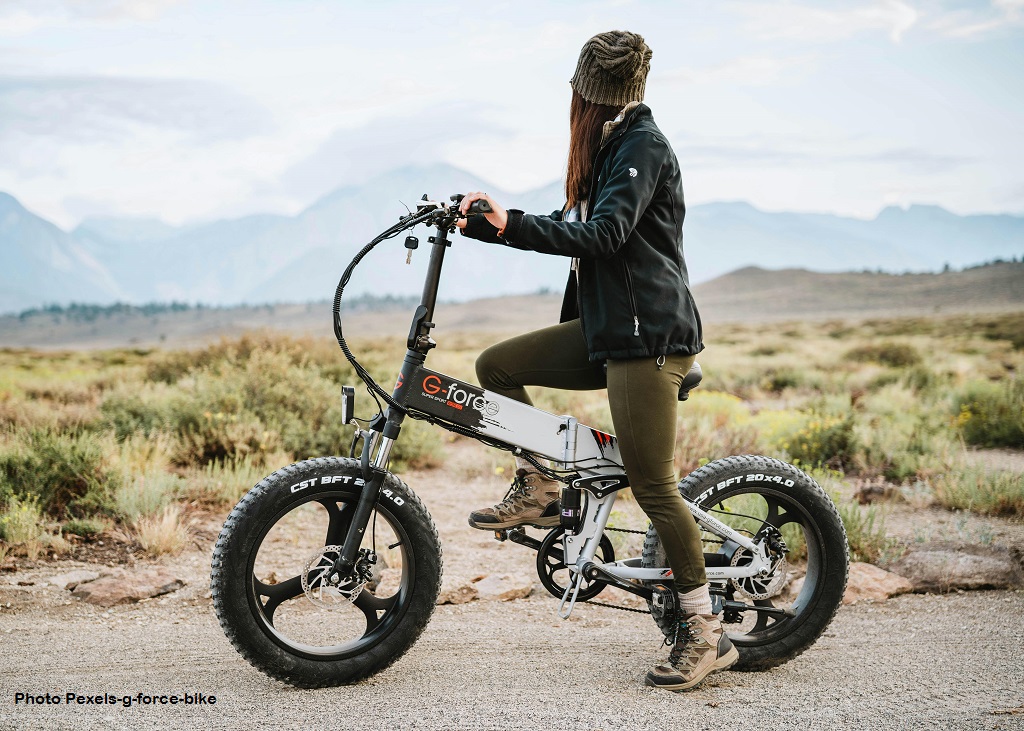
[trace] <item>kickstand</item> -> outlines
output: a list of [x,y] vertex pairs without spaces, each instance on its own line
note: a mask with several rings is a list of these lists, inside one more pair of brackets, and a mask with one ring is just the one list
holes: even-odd
[[[579,591],[582,583],[583,577],[582,573],[577,573],[574,578],[573,582],[566,588],[557,612],[558,616],[564,620],[569,618],[576,602]],[[569,598],[570,592],[573,594],[569,603],[568,609],[563,612],[566,603]]]

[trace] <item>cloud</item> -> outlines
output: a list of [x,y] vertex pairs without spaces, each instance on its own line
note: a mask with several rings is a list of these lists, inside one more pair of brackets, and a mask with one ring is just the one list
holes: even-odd
[[823,167],[850,164],[892,165],[914,174],[929,175],[949,172],[976,161],[967,157],[934,153],[923,149],[910,147],[888,148],[873,151],[831,152],[837,145],[831,142],[824,150],[821,141],[805,140],[789,140],[777,141],[763,140],[755,142],[684,142],[674,146],[677,154],[686,166],[712,168],[722,166],[749,167],[786,167],[798,165]]
[[993,0],[988,8],[978,8],[950,10],[935,15],[926,26],[929,30],[950,38],[974,39],[1002,29],[1024,26],[1024,0]]
[[122,139],[140,126],[180,132],[193,144],[205,144],[226,139],[236,139],[267,131],[273,127],[270,113],[257,103],[219,84],[204,81],[81,77],[36,78],[35,77],[0,77],[0,141],[8,144],[28,138],[50,138],[55,142],[86,143]]
[[0,35],[23,35],[44,27],[64,25],[82,21],[105,23],[129,21],[134,22],[142,21],[147,22],[157,20],[166,9],[178,4],[179,0],[7,0],[0,9]]
[[732,7],[747,20],[747,29],[752,35],[770,39],[799,40],[814,43],[829,43],[845,39],[864,32],[885,32],[893,42],[899,42],[904,34],[917,23],[920,14],[912,6],[900,0],[877,0],[855,6],[832,9],[790,2],[752,3],[746,2]]
[[355,173],[363,179],[397,167],[426,164],[445,160],[452,149],[473,140],[484,138],[506,138],[510,133],[506,127],[487,118],[493,109],[478,103],[451,103],[419,109],[378,119],[359,127],[338,129],[310,155],[290,167],[281,176],[282,183],[292,195],[309,198],[321,195]]
[[702,68],[684,67],[653,74],[655,81],[673,83],[759,85],[770,85],[780,80],[785,73],[794,69],[807,68],[813,63],[814,57],[806,56],[783,58],[768,56],[742,56],[730,59],[724,63]]

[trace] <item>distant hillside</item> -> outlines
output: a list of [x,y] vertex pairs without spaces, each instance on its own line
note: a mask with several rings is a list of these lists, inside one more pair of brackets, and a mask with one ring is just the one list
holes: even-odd
[[[424,191],[439,198],[458,191],[487,190],[505,205],[544,215],[563,204],[561,186],[556,183],[521,194],[509,194],[456,167],[441,165],[397,169],[354,186],[341,187],[294,216],[261,215],[176,227],[151,219],[88,219],[68,233],[23,208],[13,197],[0,193],[0,314],[51,304],[177,301],[222,305],[315,301],[332,295],[338,277],[357,249],[396,220]],[[1024,217],[1009,215],[956,215],[935,206],[888,207],[871,221],[824,214],[761,211],[742,201],[690,206],[684,225],[684,250],[693,284],[745,267],[808,269],[814,271],[939,271],[947,264],[957,268],[996,258],[1010,259],[1024,255]],[[569,266],[567,258],[540,255],[457,237],[447,256],[441,297],[461,301],[548,289],[561,290]],[[419,294],[427,257],[424,245],[407,267],[401,241],[389,241],[377,249],[350,284],[350,293]],[[417,233],[424,241],[429,234],[422,228]]]
[[[1024,313],[1024,263],[1001,263],[939,274],[817,273],[799,269],[771,270],[748,267],[694,287],[694,295],[704,322],[846,319],[1010,311]],[[218,308],[169,306],[151,307],[74,308],[68,311],[38,311],[19,316],[0,316],[0,345],[7,347],[63,348],[104,348],[134,346],[188,346],[262,327],[325,338],[333,335],[329,301],[311,303]],[[435,318],[438,338],[459,331],[522,332],[557,322],[561,299],[560,294],[534,295],[439,303]],[[392,307],[385,301],[359,297],[344,305],[346,334],[357,336],[402,336],[407,332],[412,310],[410,303]]]
[[722,321],[799,319],[858,316],[900,316],[1012,310],[1024,310],[1024,263],[1007,262],[936,274],[821,273],[798,269],[768,270],[755,267],[744,268],[697,286],[693,292],[699,309],[711,319]]

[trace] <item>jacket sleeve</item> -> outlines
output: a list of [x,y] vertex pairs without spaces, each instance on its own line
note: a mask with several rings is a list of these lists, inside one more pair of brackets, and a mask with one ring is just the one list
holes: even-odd
[[[515,248],[529,250],[528,247],[518,246],[500,238],[497,235],[498,229],[491,224],[484,215],[476,215],[468,218],[466,226],[460,230],[462,235],[488,243],[505,244],[509,245]],[[549,216],[544,217],[556,221],[561,221],[562,215],[562,210],[557,210],[552,212]]]
[[599,184],[600,192],[586,222],[568,222],[530,215],[517,210],[510,210],[503,238],[508,245],[549,254],[577,257],[611,258],[626,241],[652,199],[658,187],[669,152],[666,142],[653,134],[645,132],[627,136],[614,154],[607,171],[607,179]]
[[503,243],[497,236],[498,229],[491,224],[484,215],[475,215],[467,218],[467,222],[465,227],[461,229],[462,235],[488,243]]

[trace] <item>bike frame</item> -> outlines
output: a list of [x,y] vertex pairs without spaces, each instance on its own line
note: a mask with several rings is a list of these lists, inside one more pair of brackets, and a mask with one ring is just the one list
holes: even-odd
[[[657,582],[672,578],[671,568],[641,568],[637,558],[605,563],[594,559],[619,490],[628,486],[615,436],[579,423],[573,416],[555,415],[425,367],[426,357],[435,344],[430,334],[444,257],[457,215],[453,211],[450,217],[441,219],[429,240],[432,246],[421,301],[414,315],[407,344],[408,349],[391,397],[403,410],[388,407],[383,418],[371,423],[371,431],[364,435],[363,458],[365,486],[336,566],[340,571],[350,570],[385,476],[391,450],[407,414],[428,419],[460,433],[513,452],[551,460],[563,471],[576,473],[569,483],[586,494],[579,525],[564,535],[564,562],[574,576],[559,606],[559,615],[568,618],[584,578],[603,580],[648,597],[650,589],[637,589],[635,582]],[[751,562],[743,566],[707,567],[706,574],[711,582],[770,574],[773,567],[764,542],[756,543],[683,498],[694,517],[706,530],[750,551]]]

